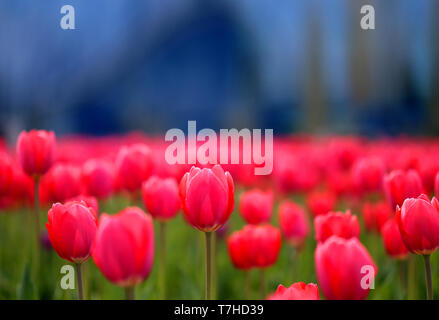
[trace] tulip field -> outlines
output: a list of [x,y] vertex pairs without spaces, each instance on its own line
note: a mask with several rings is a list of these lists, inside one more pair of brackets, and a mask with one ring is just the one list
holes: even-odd
[[0,299],[133,299],[144,300],[167,299],[232,299],[327,300],[434,299],[439,297],[439,255],[435,253],[439,244],[439,140],[428,138],[367,138],[355,136],[317,136],[295,135],[274,138],[273,169],[269,175],[254,175],[256,164],[169,164],[164,157],[168,144],[162,136],[149,136],[142,133],[102,137],[68,136],[58,138],[54,132],[42,130],[21,131],[15,142],[0,142]]

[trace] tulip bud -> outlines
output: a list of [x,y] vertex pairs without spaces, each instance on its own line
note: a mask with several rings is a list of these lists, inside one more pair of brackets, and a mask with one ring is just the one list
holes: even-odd
[[408,257],[408,251],[405,245],[402,240],[400,233],[397,222],[393,219],[389,219],[384,225],[381,229],[381,233],[384,246],[386,251],[388,255],[395,259],[404,259]]
[[114,215],[102,214],[99,221],[98,229],[92,255],[95,263],[108,280],[122,287],[132,287],[144,281],[148,276],[152,268],[154,257],[154,232],[152,219],[139,208],[135,207],[129,207]]
[[2,196],[6,194],[9,190],[13,181],[13,170],[12,163],[6,153],[0,152],[0,196]]
[[48,231],[50,241],[54,249],[60,257],[74,263],[83,263],[90,257],[92,245],[95,237],[97,226],[96,216],[92,208],[87,207],[86,202],[71,202],[65,205],[58,203],[54,204],[48,213],[48,222],[45,224]]
[[91,159],[86,162],[85,163],[82,168],[82,180],[86,195],[97,197],[99,199],[104,199],[111,195],[114,189],[114,170],[110,164],[104,161]]
[[375,203],[365,202],[362,209],[362,214],[366,229],[368,232],[375,231],[379,233],[382,227],[393,214],[392,210],[388,203],[384,201]]
[[327,213],[335,209],[337,199],[331,192],[325,191],[316,191],[308,194],[306,201],[308,207],[313,216],[316,216]]
[[395,170],[389,174],[384,177],[384,187],[387,198],[393,210],[397,205],[401,207],[405,199],[418,197],[419,195],[423,193],[423,188],[422,181],[418,173],[414,170],[410,170],[406,172],[406,173],[400,170]]
[[282,285],[279,285],[275,293],[271,294],[266,300],[319,300],[319,291],[317,285],[312,283],[306,284],[303,282],[296,282],[287,288]]
[[45,202],[53,203],[56,202],[64,202],[68,199],[76,196],[80,194],[81,190],[80,172],[79,169],[71,165],[58,163],[53,166],[41,180],[40,189],[41,199]]
[[249,239],[246,234],[243,230],[238,230],[240,231],[236,231],[228,238],[227,243],[228,252],[231,260],[234,266],[238,269],[244,270],[248,270],[252,267],[252,263],[251,258],[249,255]]
[[299,248],[302,247],[304,241],[309,234],[310,230],[308,219],[306,214],[303,208],[293,202],[288,200],[284,200],[279,206],[278,217],[279,221],[279,225],[283,235],[287,241],[289,243],[295,247]]
[[243,193],[241,196],[239,206],[239,211],[241,215],[246,222],[250,224],[256,224],[265,223],[270,221],[271,215],[273,208],[273,193],[269,191],[268,192],[264,192],[258,189],[254,189]]
[[228,219],[234,208],[234,187],[233,180],[230,174],[222,169],[220,165],[215,165],[212,169],[192,167],[191,170],[184,175],[180,183],[180,197],[185,218],[192,226],[202,231],[209,232],[214,231],[221,227]]
[[53,163],[55,154],[55,135],[52,131],[48,132],[43,130],[32,130],[28,132],[22,131],[20,134],[17,141],[17,154],[19,162],[25,173],[30,176],[37,176],[42,175],[47,172]]
[[316,242],[323,242],[330,237],[334,235],[338,236],[342,238],[349,239],[353,237],[359,238],[360,232],[360,227],[357,216],[351,214],[350,210],[347,210],[346,214],[339,212],[330,212],[325,215],[317,216],[314,220]]
[[142,188],[142,194],[145,207],[152,216],[154,218],[163,221],[171,220],[178,212],[180,208],[180,202],[178,185],[175,179],[171,178],[165,178],[163,179],[156,176],[153,176],[143,183]]
[[252,266],[260,268],[264,268],[272,266],[277,260],[281,246],[281,235],[279,230],[271,225],[267,224],[263,225],[246,225],[243,230],[243,232],[248,241],[248,255],[250,258]]
[[373,157],[369,158],[364,158],[357,161],[353,167],[352,171],[354,183],[357,189],[360,193],[377,192],[381,190],[383,181],[383,177],[385,172],[385,167],[383,161],[378,158]]

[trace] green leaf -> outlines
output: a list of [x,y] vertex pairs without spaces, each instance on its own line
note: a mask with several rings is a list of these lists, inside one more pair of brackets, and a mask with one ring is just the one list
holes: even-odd
[[17,292],[17,299],[24,300],[31,300],[36,298],[35,293],[35,289],[34,282],[33,282],[30,268],[28,264],[26,264],[23,271],[20,284],[18,285]]

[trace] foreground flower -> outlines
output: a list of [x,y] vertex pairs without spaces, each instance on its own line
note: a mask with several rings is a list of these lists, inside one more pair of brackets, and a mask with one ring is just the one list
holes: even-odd
[[254,189],[243,193],[241,196],[239,206],[239,211],[241,215],[247,223],[251,224],[255,224],[266,223],[270,221],[271,215],[273,208],[273,193],[269,191],[265,192],[258,189]]
[[406,172],[399,170],[394,170],[389,174],[384,177],[384,187],[387,198],[393,210],[397,205],[401,207],[405,199],[418,197],[423,191],[422,181],[418,173],[414,170],[410,170]]
[[234,208],[234,185],[233,180],[229,172],[224,172],[221,166],[215,165],[212,169],[192,167],[191,170],[184,175],[180,183],[180,190],[179,190],[184,216],[191,225],[201,231],[205,232],[206,250],[206,299],[210,299],[211,295],[211,233],[217,230],[226,223]]
[[269,295],[268,300],[319,300],[319,291],[317,285],[312,283],[306,284],[303,282],[296,282],[287,288],[282,285],[279,285],[275,293]]
[[78,299],[84,299],[82,273],[82,264],[89,259],[93,242],[95,238],[97,227],[96,215],[93,209],[87,206],[85,202],[77,202],[73,201],[64,205],[57,203],[52,206],[48,213],[48,221],[46,225],[50,242],[57,253],[60,257],[69,261],[75,263],[77,274],[76,278],[78,287]]
[[384,246],[386,251],[389,256],[393,258],[399,260],[408,258],[408,251],[405,245],[402,240],[400,232],[397,224],[394,219],[389,219],[384,225],[381,229],[381,233]]
[[327,299],[334,300],[361,300],[366,298],[369,292],[370,285],[377,273],[377,267],[365,247],[361,244],[357,238],[346,239],[335,236],[333,236],[324,242],[318,244],[315,253],[315,267],[319,286]]
[[283,235],[288,243],[298,249],[302,248],[303,244],[305,240],[309,234],[310,230],[308,219],[305,212],[303,208],[293,202],[289,200],[285,200],[280,203],[278,217],[279,221],[279,225]]
[[439,201],[435,198],[430,202],[427,196],[423,194],[416,198],[410,198],[405,200],[401,208],[397,206],[395,218],[397,222],[402,239],[409,251],[416,254],[423,255],[424,259],[426,275],[427,299],[433,299],[433,295],[430,260],[430,256],[439,246]]
[[127,298],[133,298],[133,290],[134,286],[144,281],[150,273],[152,268],[154,257],[154,231],[152,218],[137,207],[129,207],[114,215],[102,214],[99,220],[98,229],[92,252],[94,262],[108,280],[127,289]]
[[96,220],[98,218],[99,210],[98,202],[96,198],[92,196],[91,196],[80,195],[76,196],[67,200],[66,203],[66,204],[70,202],[79,202],[83,201],[88,207],[93,209],[92,213],[96,216]]
[[338,236],[342,238],[349,239],[353,237],[359,238],[360,232],[360,227],[357,216],[351,214],[349,210],[345,213],[341,212],[330,212],[325,215],[317,216],[314,220],[315,231],[315,235],[317,242],[323,242],[330,237],[334,235]]
[[55,135],[52,131],[48,132],[44,130],[32,130],[28,132],[22,131],[19,136],[17,143],[17,153],[18,159],[24,172],[30,176],[40,176],[47,172],[53,163],[55,154]]

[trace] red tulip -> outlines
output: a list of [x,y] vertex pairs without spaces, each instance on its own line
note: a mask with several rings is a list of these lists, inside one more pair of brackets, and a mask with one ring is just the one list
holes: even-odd
[[242,230],[236,231],[228,238],[227,243],[228,252],[232,262],[234,266],[238,269],[244,270],[248,270],[252,267],[252,263],[251,258],[249,255],[249,238],[246,232]]
[[302,207],[289,200],[285,200],[280,203],[278,216],[279,220],[279,225],[282,232],[288,243],[298,248],[302,247],[304,241],[309,234],[310,230],[308,219],[306,214]]
[[221,227],[228,219],[234,208],[234,186],[232,177],[228,172],[224,172],[220,165],[215,165],[212,169],[192,167],[191,170],[184,175],[180,183],[180,197],[186,220],[194,227],[202,231],[209,232],[214,231]]
[[267,298],[269,300],[319,300],[319,291],[317,285],[312,283],[306,284],[303,282],[297,282],[293,284],[288,288],[284,287],[283,285],[279,285],[275,293],[274,293]]
[[389,219],[384,225],[381,229],[381,233],[385,249],[388,255],[395,259],[404,259],[408,257],[408,251],[402,240],[400,233],[397,222],[393,219]]
[[281,246],[281,235],[278,229],[268,224],[262,225],[247,225],[243,228],[243,232],[248,240],[248,254],[250,258],[252,266],[262,268],[268,267],[274,264],[277,260]]
[[410,198],[405,200],[401,208],[397,207],[395,218],[398,224],[402,239],[409,251],[421,255],[428,255],[434,252],[439,246],[439,201],[435,198],[430,202],[426,195],[421,195],[417,198]]
[[96,198],[92,196],[80,195],[79,195],[72,198],[68,199],[66,204],[70,202],[79,202],[83,201],[89,207],[93,209],[93,213],[95,214],[97,220],[99,212],[99,209],[98,202]]
[[178,212],[180,208],[179,190],[177,182],[174,178],[160,178],[156,176],[153,176],[143,183],[142,188],[143,201],[146,208],[151,215],[156,219],[163,221],[172,219]]
[[13,167],[11,161],[7,155],[6,153],[0,152],[0,196],[4,196],[10,189],[11,185],[13,181]]
[[51,244],[60,257],[69,261],[77,264],[85,262],[90,257],[92,245],[96,235],[97,225],[96,217],[93,209],[88,207],[85,202],[71,202],[65,205],[58,203],[54,204],[48,213],[48,221],[46,224]]
[[423,193],[422,181],[418,173],[414,170],[410,170],[406,172],[399,170],[394,170],[389,174],[384,177],[384,187],[386,195],[390,204],[393,210],[397,205],[401,207],[405,199],[409,198],[413,198],[418,196]]
[[131,287],[144,281],[148,276],[152,268],[154,257],[154,232],[152,219],[139,208],[135,207],[129,207],[114,215],[102,214],[100,218],[95,242],[92,253],[94,262],[108,280],[122,287]]
[[371,192],[377,192],[381,190],[383,181],[383,177],[385,172],[385,167],[383,161],[378,158],[372,157],[370,158],[364,158],[357,161],[353,167],[352,171],[354,183],[358,191],[362,193]]
[[64,202],[68,199],[80,194],[81,191],[80,170],[72,165],[59,163],[54,165],[46,175],[41,179],[40,188],[41,199],[46,202]]
[[86,162],[85,163],[82,168],[82,180],[85,191],[86,194],[92,196],[102,199],[106,198],[111,195],[114,189],[114,170],[110,164],[102,160],[91,159]]
[[369,272],[373,270],[373,276],[377,274],[377,267],[365,247],[361,244],[357,238],[344,239],[336,236],[333,236],[327,240],[318,244],[315,253],[315,265],[317,277],[320,289],[322,290],[326,298],[332,300],[359,300],[364,299],[368,296],[370,282],[367,282],[370,278],[364,281],[366,276],[372,276]]
[[250,224],[256,224],[265,223],[270,221],[271,215],[273,208],[273,193],[269,191],[265,192],[258,189],[254,189],[243,193],[240,199],[239,207],[239,211],[241,215],[246,222]]
[[436,197],[439,197],[439,170],[435,177],[435,193]]
[[129,147],[123,147],[118,153],[116,161],[116,170],[119,187],[130,192],[134,192],[140,189],[143,181],[144,181],[151,175],[153,160],[151,151],[146,145],[140,144],[136,144]]
[[55,154],[55,135],[52,131],[48,132],[43,130],[32,130],[28,132],[22,131],[20,134],[17,141],[17,153],[19,161],[25,173],[31,176],[37,176],[42,175],[47,172],[53,163]]
[[347,210],[346,214],[341,212],[330,212],[325,215],[318,216],[314,219],[315,233],[316,240],[319,242],[323,242],[327,240],[331,236],[335,235],[342,238],[349,239],[353,237],[359,238],[360,232],[360,227],[357,216],[351,214],[350,210]]
[[385,201],[375,203],[365,202],[362,209],[362,214],[365,225],[367,231],[370,232],[374,230],[380,232],[382,226],[393,216],[393,212],[389,204]]
[[325,191],[317,191],[309,194],[306,199],[307,205],[311,213],[315,216],[328,213],[330,211],[334,210],[336,203],[336,198],[331,192]]

